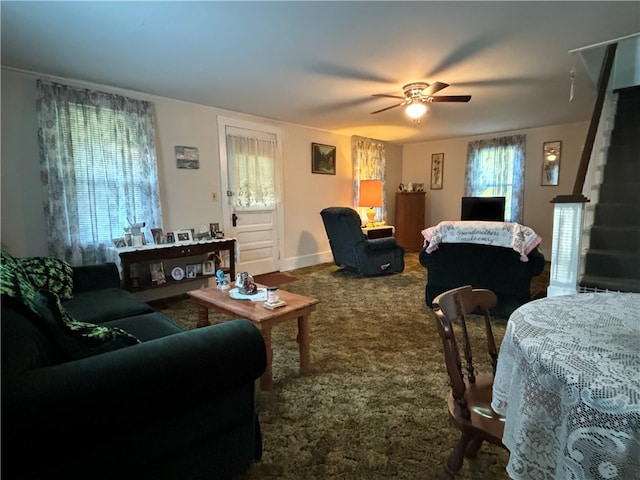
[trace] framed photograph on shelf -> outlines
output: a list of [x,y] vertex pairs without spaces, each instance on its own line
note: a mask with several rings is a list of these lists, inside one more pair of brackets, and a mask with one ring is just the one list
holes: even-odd
[[174,231],[175,242],[179,243],[188,242],[192,242],[193,240],[193,235],[192,230],[188,229],[183,229],[185,230],[178,230]]
[[214,275],[215,273],[215,261],[211,260],[207,260],[202,263],[202,274],[205,275]]
[[317,143],[311,143],[312,151],[312,173],[336,175],[336,147]]
[[151,281],[156,284],[159,285],[166,283],[166,279],[162,262],[158,262],[156,263],[152,263],[149,265],[151,278]]
[[161,244],[163,241],[163,230],[160,228],[152,228],[150,229],[154,244]]
[[430,187],[432,190],[441,189],[443,188],[443,179],[444,157],[444,153],[438,153],[432,154],[431,165]]
[[200,267],[200,273],[202,270],[202,265],[200,264],[189,264],[187,265],[186,266],[186,277],[189,278],[196,278],[198,275],[198,268],[196,267]]

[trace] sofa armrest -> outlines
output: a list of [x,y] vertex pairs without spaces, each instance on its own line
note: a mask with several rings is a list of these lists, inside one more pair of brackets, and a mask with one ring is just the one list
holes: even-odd
[[73,268],[73,293],[79,293],[94,290],[110,288],[121,288],[120,274],[115,263],[111,262],[107,262],[102,264],[75,266]]
[[[3,433],[13,439],[20,437],[43,448],[58,441],[67,434],[90,443],[105,435],[116,437],[125,434],[133,427],[139,428],[167,418],[167,412],[192,408],[241,385],[251,385],[266,369],[266,353],[263,338],[258,329],[248,320],[233,320],[222,324],[182,332],[103,354],[63,364],[29,371],[9,385],[3,385],[2,399],[3,415]],[[26,424],[30,430],[28,436],[20,434]]]

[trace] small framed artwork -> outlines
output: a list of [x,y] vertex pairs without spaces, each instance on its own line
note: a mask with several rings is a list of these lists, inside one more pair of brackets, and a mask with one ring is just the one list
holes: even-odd
[[202,264],[189,264],[187,265],[186,266],[186,277],[189,278],[196,278],[198,275],[198,266],[201,273],[202,269]]
[[312,151],[312,173],[336,175],[336,147],[334,146],[312,143],[311,147]]
[[174,232],[168,232],[166,235],[166,243],[175,243],[175,236]]
[[202,263],[202,274],[205,275],[214,275],[215,273],[215,261],[211,260],[207,260]]
[[562,141],[553,141],[543,143],[543,154],[542,169],[541,186],[557,186],[559,183],[559,171],[561,156]]
[[175,153],[177,165],[177,168],[188,169],[199,169],[199,151],[197,147],[179,146],[175,146]]
[[220,231],[219,223],[210,223],[209,226],[211,236],[214,237],[216,232]]
[[127,245],[124,237],[120,238],[116,238],[112,240],[115,248],[119,248],[126,247]]
[[166,279],[162,262],[152,263],[149,265],[151,278],[151,281],[159,285],[166,283]]
[[444,157],[444,153],[438,153],[432,154],[431,165],[430,187],[432,190],[441,189],[443,188],[443,179]]
[[160,244],[162,243],[163,235],[163,230],[160,228],[152,228],[150,229],[154,244]]
[[173,232],[175,237],[175,241],[179,243],[186,242],[192,242],[193,240],[193,233],[191,229],[186,229],[184,230],[177,230]]

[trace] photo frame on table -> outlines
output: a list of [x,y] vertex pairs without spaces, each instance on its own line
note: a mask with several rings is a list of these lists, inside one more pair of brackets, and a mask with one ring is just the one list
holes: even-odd
[[444,158],[444,153],[436,153],[432,154],[431,163],[430,188],[432,190],[443,189],[443,180]]
[[162,228],[151,228],[150,230],[153,240],[154,244],[161,244],[163,240],[163,232]]
[[193,240],[193,233],[191,229],[186,229],[182,230],[175,230],[173,233],[175,238],[175,242],[179,243],[192,242]]
[[167,232],[166,237],[166,243],[171,244],[171,243],[175,243],[175,237],[174,232]]
[[312,173],[335,175],[336,173],[336,147],[334,146],[315,143],[311,143]]
[[202,275],[214,275],[215,273],[215,261],[213,260],[207,260],[202,263]]
[[186,266],[186,277],[189,278],[196,278],[198,275],[198,271],[199,269],[201,274],[202,270],[202,264],[189,264],[187,265]]
[[560,141],[543,142],[543,156],[542,167],[541,186],[558,186],[559,182],[559,172],[561,156],[562,142]]
[[159,285],[166,283],[166,279],[164,271],[163,262],[158,262],[156,263],[151,263],[149,266],[150,271],[151,281]]

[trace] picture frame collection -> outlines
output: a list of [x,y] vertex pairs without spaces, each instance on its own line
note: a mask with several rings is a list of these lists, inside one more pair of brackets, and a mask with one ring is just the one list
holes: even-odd
[[[183,280],[191,280],[204,278],[214,276],[216,272],[216,264],[215,260],[208,259],[200,263],[191,263],[184,266],[173,266],[169,274],[170,278],[175,282],[179,282]],[[154,262],[149,264],[149,271],[152,284],[161,285],[167,283],[167,274],[165,270],[163,262]]]

